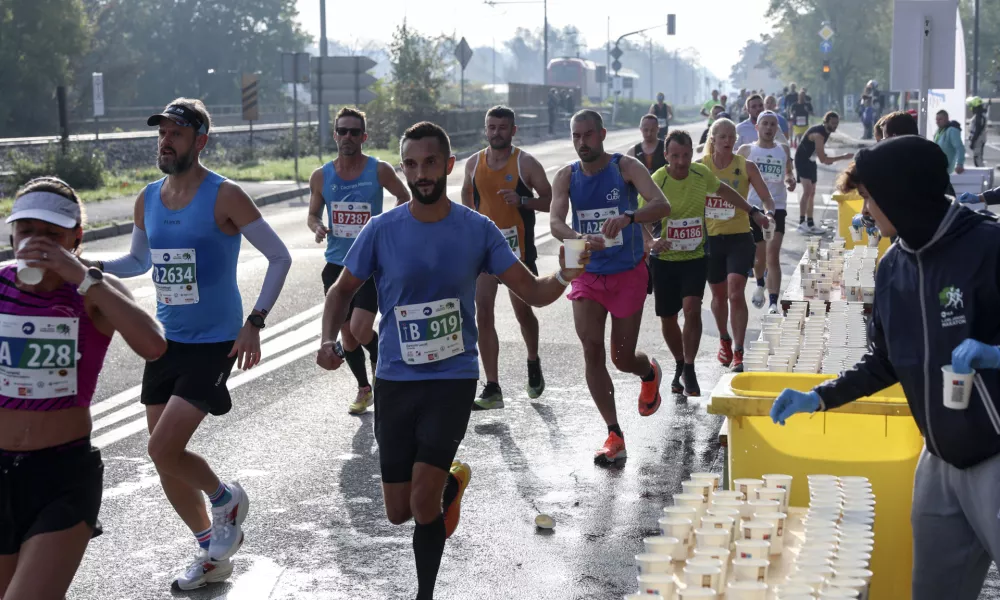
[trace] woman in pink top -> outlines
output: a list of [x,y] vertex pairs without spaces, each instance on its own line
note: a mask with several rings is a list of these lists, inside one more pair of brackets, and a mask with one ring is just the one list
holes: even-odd
[[33,180],[18,192],[8,223],[13,225],[12,247],[19,248],[15,257],[34,269],[19,269],[13,264],[0,269],[0,596],[5,600],[54,600],[64,598],[90,539],[101,533],[98,517],[103,487],[103,465],[99,451],[90,444],[92,422],[89,408],[110,340],[117,330],[132,349],[148,361],[156,360],[167,348],[159,323],[135,304],[128,290],[115,278],[84,266],[78,258],[82,236],[83,210],[75,190],[57,178],[46,177]]

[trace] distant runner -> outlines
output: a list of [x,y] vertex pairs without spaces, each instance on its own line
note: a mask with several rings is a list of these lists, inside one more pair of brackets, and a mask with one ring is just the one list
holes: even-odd
[[821,235],[826,232],[825,228],[816,225],[813,217],[816,186],[818,179],[817,163],[812,160],[813,154],[823,164],[830,165],[836,162],[851,159],[853,154],[849,153],[828,157],[825,151],[825,144],[832,133],[836,131],[839,125],[839,115],[832,111],[825,114],[822,123],[811,128],[806,131],[796,151],[794,158],[795,169],[798,174],[798,181],[803,187],[800,199],[800,212],[798,230],[802,234]]
[[642,116],[640,122],[640,133],[643,140],[627,150],[626,155],[635,158],[641,162],[651,174],[666,165],[666,160],[664,154],[664,140],[657,138],[658,125],[656,116],[649,114]]
[[662,140],[668,132],[669,124],[673,119],[672,107],[666,103],[664,94],[661,92],[657,94],[657,102],[650,106],[649,113],[657,118],[658,126],[658,132],[656,137]]

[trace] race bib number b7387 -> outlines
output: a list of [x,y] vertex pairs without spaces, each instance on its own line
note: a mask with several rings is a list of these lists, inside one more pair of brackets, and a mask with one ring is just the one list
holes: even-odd
[[371,217],[371,204],[362,202],[330,202],[331,227],[334,237],[351,239],[357,238],[361,230]]

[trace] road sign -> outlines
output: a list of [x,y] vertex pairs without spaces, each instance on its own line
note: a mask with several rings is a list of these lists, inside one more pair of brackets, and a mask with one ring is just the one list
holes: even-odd
[[829,25],[824,24],[820,31],[819,30],[819,35],[824,41],[828,40],[833,37],[835,33]]
[[621,94],[623,90],[623,78],[619,76],[613,76],[613,87],[612,89],[615,94]]
[[376,61],[364,56],[344,56],[336,57],[311,58],[311,89],[312,103],[324,105],[363,104],[375,99],[377,95],[366,87],[377,81],[375,77],[365,72],[376,65]]
[[259,120],[258,94],[258,85],[259,79],[258,75],[250,73],[242,73],[242,114],[243,120],[250,121],[255,121]]
[[623,51],[616,45],[611,51],[610,53],[612,58],[617,62],[621,57],[623,55]]
[[595,81],[599,84],[603,84],[607,82],[607,67],[603,65],[597,65],[595,73]]
[[617,73],[621,69],[622,65],[618,59],[614,60],[611,66],[613,70]]
[[832,44],[829,40],[825,40],[820,43],[820,49],[822,53],[827,54],[832,51]]
[[282,83],[296,83],[302,84],[310,82],[310,54],[303,52],[297,53],[282,53]]
[[844,97],[844,108],[846,113],[853,113],[855,106],[855,94],[846,94]]
[[455,50],[455,55],[459,62],[463,70],[466,68],[473,55],[473,51],[464,37],[460,41]]
[[92,74],[93,100],[93,116],[96,117],[104,116],[105,112],[103,81],[103,74],[96,72]]

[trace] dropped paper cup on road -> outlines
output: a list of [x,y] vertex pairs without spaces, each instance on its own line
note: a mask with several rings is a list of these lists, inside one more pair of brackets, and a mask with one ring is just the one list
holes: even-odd
[[943,379],[943,391],[944,407],[955,410],[963,410],[967,409],[970,401],[975,370],[968,374],[955,373],[951,365],[946,365],[941,368]]
[[[16,262],[17,273],[16,276],[19,281],[27,285],[36,285],[42,281],[45,270],[40,268],[29,266],[25,260],[19,259]],[[25,245],[31,241],[30,237],[22,240],[17,249],[21,250]]]
[[566,268],[579,268],[583,266],[580,261],[580,255],[586,250],[586,240],[581,238],[576,239],[567,239],[563,241]]

